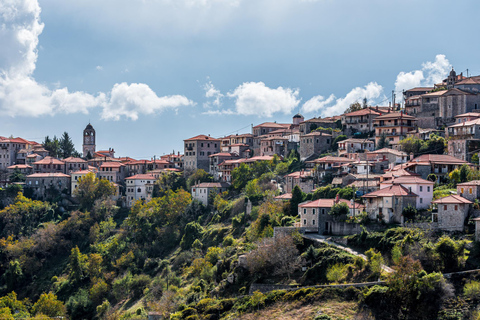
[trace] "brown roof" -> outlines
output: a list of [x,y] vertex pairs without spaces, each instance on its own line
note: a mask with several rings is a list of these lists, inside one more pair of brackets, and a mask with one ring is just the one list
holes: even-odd
[[312,131],[311,133],[301,136],[303,137],[308,136],[306,137],[315,136],[321,136],[332,137],[332,135],[330,134],[325,133],[317,131]]
[[310,177],[311,175],[311,171],[305,171],[301,170],[303,171],[299,171],[291,173],[285,176],[288,177],[292,177],[296,178],[305,177]]
[[367,153],[372,154],[389,153],[394,154],[398,156],[407,156],[407,153],[400,151],[388,148],[384,148],[373,151]]
[[319,158],[312,161],[308,161],[306,162],[315,163],[327,163],[331,162],[350,163],[355,162],[356,160],[345,158],[347,157],[340,157],[328,156],[324,156],[326,157]]
[[35,173],[30,175],[29,175],[25,178],[56,178],[54,177],[61,178],[63,177],[70,178],[70,176],[62,173]]
[[125,179],[126,180],[156,180],[156,179],[153,175],[149,174],[139,174],[132,176]]
[[480,184],[480,180],[474,180],[470,181],[462,183],[457,184],[457,186],[473,186],[471,185],[479,186]]
[[125,166],[125,165],[119,162],[104,162],[100,167],[100,168],[107,167],[120,167]]
[[415,117],[405,114],[401,112],[391,112],[393,113],[389,113],[376,117],[374,121],[376,121],[388,119],[402,119],[413,120],[417,120]]
[[427,180],[421,178],[421,177],[414,175],[406,175],[404,176],[396,177],[390,180],[382,182],[382,183],[399,184],[404,184],[402,183],[409,184],[429,184],[434,185],[434,182]]
[[218,153],[212,154],[208,157],[213,157],[217,156],[224,157],[228,157],[235,156],[230,153],[222,152],[224,153],[220,152],[222,153]]
[[397,196],[412,196],[417,197],[417,195],[411,192],[406,188],[400,185],[394,185],[375,191],[374,191],[363,196],[361,197],[370,198],[380,197]]
[[457,165],[469,163],[467,161],[461,160],[449,155],[426,154],[413,159],[407,163],[410,164],[419,164],[423,165],[438,164],[457,164]]
[[405,92],[416,91],[430,91],[434,89],[433,87],[417,87],[410,89],[405,91]]
[[362,143],[360,144],[367,143],[373,143],[374,145],[374,141],[366,139],[362,139],[350,138],[345,140],[339,141],[336,143]]
[[420,176],[420,174],[416,173],[403,169],[399,169],[397,170],[391,170],[386,172],[383,176],[385,178],[395,178],[403,176]]
[[286,193],[275,197],[274,199],[281,200],[290,200],[292,198],[292,194],[290,193]]
[[376,115],[380,116],[381,114],[381,112],[375,111],[369,108],[364,108],[366,109],[363,109],[355,111],[348,113],[343,114],[343,116],[360,116],[372,114],[372,115]]
[[202,182],[204,183],[197,184],[191,187],[200,188],[228,188],[230,185],[228,183],[224,182]]
[[458,123],[454,125],[448,126],[448,128],[453,128],[476,125],[480,124],[480,118],[472,120],[471,120],[464,122]]
[[43,159],[35,162],[32,164],[45,165],[51,164],[58,165],[62,165],[66,164],[62,161],[52,157],[48,156]]
[[288,124],[284,124],[273,122],[264,122],[264,123],[254,126],[253,128],[265,127],[272,128],[288,128],[292,125]]
[[468,117],[480,117],[480,113],[472,112],[467,113],[461,114],[454,116],[455,118]]
[[463,204],[470,204],[474,203],[464,198],[459,195],[451,195],[449,196],[432,201],[432,203],[441,204],[454,204],[458,203]]
[[187,139],[183,140],[186,141],[201,141],[206,140],[217,141],[221,141],[218,139],[216,139],[206,135],[197,135],[197,136]]
[[[312,201],[302,204],[301,204],[297,207],[306,208],[330,208],[336,203],[336,199],[319,199],[317,200]],[[349,208],[356,208],[356,209],[364,207],[363,205],[356,203],[352,204],[354,205],[352,206],[350,201],[348,200],[343,199],[339,199],[338,203],[342,202],[348,204]]]
[[6,168],[9,169],[16,169],[14,168],[23,169],[31,169],[32,167],[28,165],[24,164],[15,164],[17,165],[13,165]]
[[70,157],[63,159],[64,162],[69,162],[82,163],[86,163],[88,162],[80,158]]

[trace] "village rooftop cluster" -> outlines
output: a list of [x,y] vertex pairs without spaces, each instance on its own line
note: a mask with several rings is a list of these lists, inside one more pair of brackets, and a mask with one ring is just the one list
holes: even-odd
[[[149,201],[152,197],[155,181],[164,173],[183,173],[187,175],[201,168],[213,176],[214,182],[196,184],[191,188],[192,197],[207,205],[211,194],[226,191],[232,182],[232,171],[240,165],[286,157],[293,151],[297,152],[305,168],[276,179],[278,201],[290,201],[295,185],[305,193],[311,193],[327,183],[337,187],[353,187],[356,191],[354,199],[319,199],[302,203],[298,207],[299,222],[295,226],[306,232],[343,235],[359,232],[359,224],[336,221],[328,212],[336,203],[345,202],[349,207],[351,217],[366,213],[371,220],[405,225],[404,209],[410,205],[418,210],[431,210],[429,227],[450,231],[463,231],[467,217],[472,216],[479,223],[472,207],[476,199],[480,197],[480,181],[476,180],[457,184],[457,192],[433,201],[434,186],[446,182],[450,173],[466,164],[474,169],[472,159],[480,150],[480,76],[466,77],[452,70],[447,79],[433,87],[413,88],[404,92],[404,103],[387,106],[361,106],[353,111],[327,118],[315,117],[307,120],[300,114],[293,115],[292,123],[266,122],[253,126],[251,132],[215,138],[209,135],[201,134],[184,140],[184,153],[174,153],[151,159],[133,159],[129,157],[115,157],[114,149],[96,151],[96,131],[89,123],[83,133],[83,158],[58,159],[51,157],[41,144],[21,138],[0,137],[0,185],[8,187],[10,174],[17,170],[26,176],[23,188],[31,188],[34,199],[44,199],[49,187],[73,196],[81,177],[91,172],[101,179],[106,179],[117,186],[116,201],[129,208],[138,200]],[[404,152],[401,141],[409,137],[429,140],[433,135],[446,138],[448,145],[439,152],[415,155]]]

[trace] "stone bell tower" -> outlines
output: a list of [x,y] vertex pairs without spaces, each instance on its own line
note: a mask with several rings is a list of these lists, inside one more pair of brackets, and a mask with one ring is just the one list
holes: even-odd
[[92,125],[89,123],[86,127],[83,132],[83,157],[86,158],[92,158],[94,155],[96,148],[96,144],[95,140],[96,138],[95,131]]

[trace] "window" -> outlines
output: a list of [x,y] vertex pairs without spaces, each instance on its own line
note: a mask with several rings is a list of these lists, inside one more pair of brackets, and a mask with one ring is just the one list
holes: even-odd
[[302,213],[306,214],[306,210],[307,211],[304,207],[304,212]]
[[312,214],[315,215],[315,208],[312,209]]
[[325,209],[322,209],[322,214],[325,214]]
[[306,219],[304,219],[303,222],[304,225],[308,224],[306,223]]
[[420,202],[422,205],[423,201],[423,198],[420,198]]
[[447,209],[447,205],[444,205],[444,211],[448,210]]
[[395,205],[398,205],[398,198],[395,198]]
[[427,186],[427,192],[430,192],[430,186]]
[[455,211],[458,210],[458,205],[455,205]]
[[315,225],[315,220],[312,220],[312,225]]
[[469,188],[469,193],[472,194],[472,188]]
[[423,192],[423,186],[420,186],[420,192]]

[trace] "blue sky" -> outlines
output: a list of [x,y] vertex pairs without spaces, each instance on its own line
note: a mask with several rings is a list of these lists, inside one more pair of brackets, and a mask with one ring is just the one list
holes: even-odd
[[210,134],[215,137],[236,132],[248,132],[250,125],[268,121],[287,122],[298,110],[307,118],[340,114],[351,103],[366,96],[372,105],[388,105],[392,89],[397,91],[419,85],[430,85],[443,78],[453,65],[458,73],[469,69],[470,74],[480,74],[478,54],[480,43],[474,39],[480,28],[476,22],[480,6],[479,1],[452,1],[264,0],[86,0],[78,1],[39,0],[5,0],[0,3],[0,136],[14,135],[41,142],[46,135],[61,135],[65,130],[72,136],[77,149],[81,150],[81,132],[90,120],[97,132],[97,149],[115,148],[117,156],[147,158],[182,149],[182,140],[198,134]]

